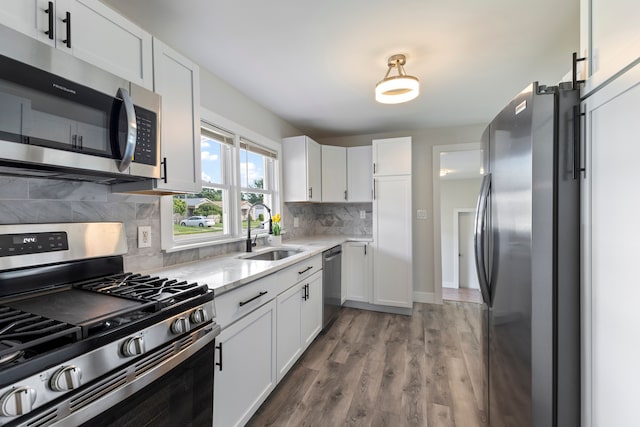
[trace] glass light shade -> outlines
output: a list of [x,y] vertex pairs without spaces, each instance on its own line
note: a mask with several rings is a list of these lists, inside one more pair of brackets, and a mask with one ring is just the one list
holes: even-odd
[[381,81],[376,85],[375,92],[376,101],[387,104],[393,104],[406,102],[415,99],[419,94],[419,82],[417,78],[411,76],[403,75],[404,76],[388,77]]

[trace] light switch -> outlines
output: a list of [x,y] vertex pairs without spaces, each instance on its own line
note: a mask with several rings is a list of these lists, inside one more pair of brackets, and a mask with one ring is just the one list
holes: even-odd
[[296,228],[299,227],[299,219],[298,217],[294,217],[293,225],[295,229]]
[[364,210],[360,210],[360,219],[366,219],[366,211]]
[[417,219],[420,220],[426,220],[427,218],[427,211],[423,209],[418,209],[417,212]]

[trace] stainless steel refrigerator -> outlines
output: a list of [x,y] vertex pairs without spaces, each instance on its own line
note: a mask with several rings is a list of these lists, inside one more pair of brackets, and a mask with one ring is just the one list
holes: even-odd
[[491,426],[576,427],[580,425],[580,330],[579,251],[579,122],[576,118],[579,93],[569,84],[547,87],[533,83],[520,93],[497,115],[484,132],[482,142],[484,175],[479,196],[475,228],[475,254],[480,286],[485,303],[484,356],[486,371],[489,421]]

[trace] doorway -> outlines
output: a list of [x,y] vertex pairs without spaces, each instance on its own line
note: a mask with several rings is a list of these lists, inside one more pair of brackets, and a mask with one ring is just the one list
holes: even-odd
[[434,186],[434,274],[436,297],[440,297],[439,301],[448,300],[471,302],[482,302],[478,284],[473,247],[473,236],[476,204],[480,186],[482,169],[482,155],[479,143],[434,146],[434,174],[433,178]]

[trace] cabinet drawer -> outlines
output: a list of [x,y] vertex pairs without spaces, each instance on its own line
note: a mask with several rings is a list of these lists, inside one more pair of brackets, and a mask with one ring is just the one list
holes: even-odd
[[279,281],[276,273],[245,285],[216,297],[214,301],[216,310],[216,321],[223,329],[232,323],[240,319],[265,303],[275,298],[280,291],[277,286]]
[[281,292],[287,289],[293,284],[305,279],[318,271],[322,270],[322,260],[321,253],[315,256],[297,263],[289,267],[284,269],[277,273],[279,282],[286,286],[279,292]]

